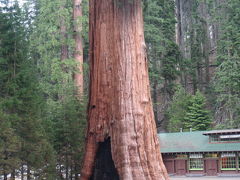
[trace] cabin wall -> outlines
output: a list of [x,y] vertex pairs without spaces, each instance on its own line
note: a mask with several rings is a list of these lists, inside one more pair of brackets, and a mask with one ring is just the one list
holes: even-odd
[[[183,155],[189,157],[187,158],[179,158],[180,153],[170,154],[162,154],[164,163],[168,172],[169,175],[190,175],[199,174],[209,176],[220,176],[223,174],[227,174],[231,175],[232,173],[234,175],[239,174],[240,176],[240,164],[239,164],[237,169],[235,170],[222,170],[221,167],[221,152],[218,152],[218,157],[214,158],[211,158],[205,157],[204,153],[202,153],[203,157],[203,170],[191,170],[189,166],[190,161],[189,156],[189,154],[187,154]],[[236,163],[239,163],[240,158],[238,157],[240,156],[239,152],[236,152],[237,156],[236,157]]]

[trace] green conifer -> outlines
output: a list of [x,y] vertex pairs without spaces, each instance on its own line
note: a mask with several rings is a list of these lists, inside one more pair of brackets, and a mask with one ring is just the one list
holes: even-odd
[[196,93],[196,95],[192,96],[189,106],[187,107],[187,111],[185,116],[184,119],[184,129],[188,129],[192,128],[192,130],[205,130],[209,129],[211,124],[211,120],[209,115],[209,111],[206,108],[206,99],[199,90]]

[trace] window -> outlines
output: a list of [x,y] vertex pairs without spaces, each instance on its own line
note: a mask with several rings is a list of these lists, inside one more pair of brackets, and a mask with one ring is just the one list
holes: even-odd
[[203,170],[203,155],[201,154],[190,154],[189,159],[189,169],[192,170]]
[[224,153],[222,154],[221,155],[221,169],[224,170],[235,170],[237,166],[236,165],[236,155],[233,153]]
[[229,135],[210,135],[209,138],[210,143],[219,142],[240,142],[240,134],[231,134]]
[[217,135],[213,135],[209,136],[210,143],[211,142],[216,142],[220,141],[219,136]]

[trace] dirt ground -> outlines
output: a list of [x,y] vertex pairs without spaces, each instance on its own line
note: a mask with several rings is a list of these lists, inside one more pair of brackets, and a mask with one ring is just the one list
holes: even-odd
[[170,177],[170,180],[240,180],[240,177],[215,177],[211,176],[197,177],[187,177],[183,176],[185,177]]

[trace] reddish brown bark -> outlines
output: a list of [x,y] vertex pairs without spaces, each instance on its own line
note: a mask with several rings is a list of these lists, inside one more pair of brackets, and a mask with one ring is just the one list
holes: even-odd
[[82,7],[82,0],[73,0],[73,11],[74,29],[74,35],[75,45],[74,58],[77,63],[77,71],[78,71],[74,76],[75,84],[77,88],[78,92],[77,93],[80,97],[83,93],[83,47],[81,34],[82,28]]
[[168,176],[162,160],[150,96],[150,90],[144,38],[141,0],[90,0],[90,69],[91,73],[90,96],[88,114],[88,124],[86,148],[83,167],[81,175],[81,180],[88,180],[92,174],[99,143],[104,141],[109,137],[111,141],[111,147],[112,157],[120,178],[124,180],[167,180]]

